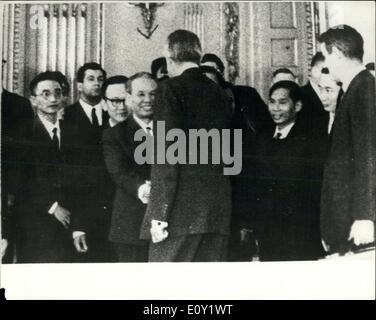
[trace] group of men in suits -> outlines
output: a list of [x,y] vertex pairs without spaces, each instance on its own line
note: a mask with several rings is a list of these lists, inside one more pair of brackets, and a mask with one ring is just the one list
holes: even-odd
[[[350,239],[356,246],[374,242],[375,201],[375,132],[374,77],[362,68],[363,40],[357,31],[347,26],[330,29],[320,37],[321,49],[312,59],[310,80],[305,87],[298,87],[295,75],[287,69],[279,69],[274,74],[266,105],[254,88],[233,85],[223,80],[224,65],[216,55],[208,54],[201,59],[200,39],[191,31],[177,30],[168,36],[163,60],[153,63],[154,76],[143,71],[130,77],[114,76],[107,79],[105,70],[98,63],[86,63],[77,71],[79,101],[65,108],[68,87],[65,77],[59,72],[44,72],[36,76],[30,84],[31,97],[32,113],[6,132],[5,146],[9,151],[2,163],[9,179],[5,179],[5,206],[14,217],[14,224],[17,262],[97,262],[250,261],[256,253],[262,261],[299,260],[315,260],[330,252],[347,252]],[[138,163],[134,152],[142,142],[135,139],[135,134],[140,131],[154,142],[155,157],[176,142],[170,139],[162,146],[152,139],[160,134],[157,121],[164,121],[164,130],[180,129],[188,136],[189,129],[242,129],[243,169],[240,175],[230,177],[223,174],[224,163],[208,164]],[[202,152],[200,140],[196,151]]]

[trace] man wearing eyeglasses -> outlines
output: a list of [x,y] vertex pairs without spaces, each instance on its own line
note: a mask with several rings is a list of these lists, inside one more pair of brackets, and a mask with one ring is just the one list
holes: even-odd
[[62,84],[56,72],[43,72],[35,77],[30,84],[31,95],[30,100],[36,112],[36,116],[33,121],[21,122],[16,131],[14,161],[16,165],[15,171],[12,176],[17,186],[15,193],[15,219],[17,263],[45,263],[70,262],[72,245],[69,229],[71,218],[69,199],[70,186],[72,182],[69,178],[70,150],[74,137],[73,129],[59,120],[58,115],[64,106]]
[[150,73],[141,72],[130,77],[125,87],[116,88],[114,84],[108,86],[105,94],[109,112],[115,102],[120,104],[120,100],[124,97],[125,89],[127,90],[127,103],[132,113],[126,120],[109,129],[105,130],[103,136],[104,156],[108,170],[116,187],[109,238],[114,244],[119,262],[148,262],[148,241],[139,239],[140,228],[146,209],[150,187],[150,164],[146,163],[142,165],[137,164],[134,157],[135,150],[140,143],[134,140],[135,133],[139,130],[144,130],[145,134],[152,134],[152,120],[155,96],[157,84]]
[[108,123],[109,127],[113,127],[127,118],[128,114],[128,110],[126,104],[126,91],[125,86],[128,78],[122,75],[119,75],[108,78],[105,82],[102,89],[105,102],[105,110],[107,110],[109,117]]

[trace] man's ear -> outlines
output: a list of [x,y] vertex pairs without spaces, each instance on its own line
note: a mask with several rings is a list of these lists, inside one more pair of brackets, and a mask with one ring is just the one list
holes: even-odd
[[78,82],[77,85],[78,92],[82,92],[82,88],[83,84],[82,82]]
[[108,111],[109,108],[108,105],[109,102],[105,99],[104,98],[104,103],[102,103],[102,107],[104,111]]
[[125,98],[125,104],[129,112],[132,111],[133,107],[132,109],[133,102],[132,104],[132,96],[131,94],[127,92]]
[[296,102],[295,105],[295,110],[296,112],[300,112],[302,108],[303,104],[302,105],[302,100],[301,102],[300,100]]
[[336,48],[338,47],[333,46],[332,49],[332,54],[336,56],[336,57],[341,59],[342,58],[344,57],[343,53],[338,49]]
[[36,108],[37,106],[36,97],[37,99],[37,97],[33,95],[31,96],[30,96],[29,100],[31,103],[32,107]]

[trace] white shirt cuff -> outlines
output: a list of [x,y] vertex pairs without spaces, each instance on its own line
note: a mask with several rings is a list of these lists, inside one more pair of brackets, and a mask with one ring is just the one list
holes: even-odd
[[54,202],[48,211],[49,214],[54,214],[55,211],[58,205],[58,202]]
[[82,235],[85,235],[85,232],[81,231],[73,231],[73,234],[72,232],[73,239],[74,239]]

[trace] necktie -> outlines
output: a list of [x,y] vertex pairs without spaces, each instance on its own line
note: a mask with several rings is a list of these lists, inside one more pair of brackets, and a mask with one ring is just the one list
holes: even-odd
[[152,128],[148,126],[147,128],[146,126],[147,133],[151,135],[152,137],[153,135]]
[[276,140],[280,140],[282,136],[281,132],[277,132],[276,136],[273,138]]
[[96,111],[94,107],[93,106],[91,114],[92,120],[92,126],[96,128],[99,128],[99,122],[95,111]]
[[54,146],[54,148],[55,146],[58,151],[60,149],[59,145],[59,141],[57,133],[57,129],[56,127],[52,129],[53,134],[52,141]]

